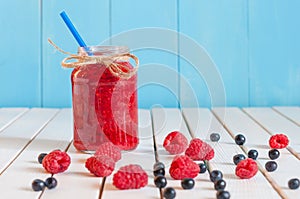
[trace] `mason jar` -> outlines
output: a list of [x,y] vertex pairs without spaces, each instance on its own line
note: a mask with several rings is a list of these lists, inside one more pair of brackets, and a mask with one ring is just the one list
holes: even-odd
[[73,115],[74,125],[74,139],[73,144],[77,150],[86,152],[95,151],[102,143],[111,142],[122,150],[132,150],[136,148],[139,142],[138,133],[138,113],[137,90],[137,73],[130,74],[134,68],[130,63],[129,48],[124,46],[90,46],[88,47],[80,47],[78,50],[78,56],[89,57],[88,61],[82,63],[74,68],[71,74]]

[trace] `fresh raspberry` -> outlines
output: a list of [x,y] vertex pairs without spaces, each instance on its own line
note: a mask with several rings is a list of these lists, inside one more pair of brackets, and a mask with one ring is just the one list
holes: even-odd
[[106,142],[106,143],[101,144],[97,150],[96,149],[95,156],[100,156],[105,155],[110,157],[116,162],[121,159],[121,151],[118,147],[114,145],[110,142]]
[[191,158],[193,160],[211,160],[214,156],[214,151],[212,147],[207,143],[198,138],[193,138],[190,143],[188,148],[186,149],[185,154]]
[[113,172],[115,165],[115,161],[111,158],[108,156],[103,155],[101,156],[93,156],[87,159],[85,163],[85,167],[93,174],[98,177],[104,177],[108,176]]
[[65,152],[58,150],[54,150],[43,158],[42,164],[45,170],[50,173],[53,174],[55,174],[63,172],[68,169],[69,166],[71,162],[71,159],[69,155]]
[[258,171],[258,167],[256,162],[251,158],[247,158],[239,162],[237,165],[235,172],[237,176],[243,179],[248,179],[256,175],[257,171]]
[[174,155],[175,154],[179,154],[185,151],[188,145],[188,141],[186,137],[181,133],[177,131],[172,131],[174,132],[169,133],[165,139],[163,145],[163,146],[169,153]]
[[147,185],[148,183],[148,176],[146,172],[141,168],[141,166],[135,164],[131,164],[122,167],[114,174],[113,179],[113,185],[119,189],[123,189],[121,190],[128,189],[138,189],[143,187]]
[[281,149],[287,147],[288,143],[289,145],[289,140],[287,136],[283,134],[276,134],[272,136],[271,136],[269,140],[269,144],[271,148],[276,149]]
[[197,163],[193,162],[193,160],[187,156],[185,155],[179,155],[181,156],[176,156],[173,160],[170,167],[169,172],[172,178],[176,179],[177,180],[181,180],[185,178],[195,178],[198,174],[200,171],[200,169]]

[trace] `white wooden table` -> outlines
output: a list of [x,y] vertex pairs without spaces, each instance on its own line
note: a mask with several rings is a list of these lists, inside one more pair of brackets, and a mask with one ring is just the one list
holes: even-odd
[[[209,199],[216,198],[216,192],[213,188],[213,183],[209,181],[209,173],[197,175],[195,188],[191,190],[183,190],[180,185],[180,181],[172,180],[168,172],[168,168],[174,156],[168,155],[162,147],[163,140],[167,133],[178,130],[185,134],[188,139],[199,137],[209,142],[209,135],[213,132],[220,132],[221,140],[217,143],[210,143],[216,151],[215,158],[209,162],[210,170],[215,169],[221,170],[227,183],[226,189],[231,193],[231,198],[244,199],[288,198],[293,199],[300,198],[300,190],[290,190],[287,185],[288,180],[296,177],[300,179],[300,107],[275,107],[273,108],[248,108],[240,109],[236,108],[192,109],[163,109],[139,110],[139,120],[140,144],[137,149],[131,152],[123,152],[122,159],[116,164],[117,168],[126,164],[133,163],[139,164],[149,173],[149,183],[147,187],[137,190],[117,190],[112,184],[112,176],[106,178],[105,184],[101,184],[103,179],[91,176],[84,166],[84,162],[90,155],[76,152],[72,144],[72,114],[71,109],[12,108],[0,108],[0,198],[6,199],[15,198],[29,199],[36,198],[53,198],[57,199],[78,198],[92,199],[97,198],[102,194],[102,198],[108,199],[131,198],[160,198],[159,189],[154,186],[153,181],[152,167],[155,161],[154,145],[152,137],[154,133],[157,146],[158,159],[167,165],[166,174],[168,185],[176,188],[177,198],[205,198]],[[59,149],[67,151],[73,160],[67,172],[55,175],[58,181],[58,186],[54,189],[41,192],[34,192],[31,188],[31,183],[35,178],[45,179],[50,176],[37,161],[37,156],[43,152],[49,152],[55,149]],[[242,180],[235,176],[235,166],[232,161],[233,154],[242,153],[246,154],[249,149],[257,149],[259,153],[258,163],[261,169],[256,176],[247,180]],[[263,166],[268,159],[268,140],[271,134],[284,132],[290,139],[289,148],[281,150],[281,157],[277,160],[278,168],[275,172],[267,173]],[[239,132],[245,135],[247,139],[246,143],[242,148],[236,145],[232,137]]]

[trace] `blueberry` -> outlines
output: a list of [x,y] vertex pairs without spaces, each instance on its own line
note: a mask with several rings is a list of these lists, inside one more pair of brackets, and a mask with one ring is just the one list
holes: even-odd
[[275,149],[271,149],[268,154],[271,160],[273,160],[277,159],[280,155],[280,154],[279,150]]
[[199,173],[205,173],[207,170],[206,164],[204,163],[200,163],[198,164],[200,169]]
[[291,179],[288,181],[288,187],[291,189],[298,189],[300,185],[300,183],[299,179],[295,178]]
[[223,175],[221,171],[217,170],[213,170],[210,174],[210,180],[213,182],[215,182],[223,178]]
[[253,158],[251,159],[256,160],[258,156],[258,151],[254,149],[250,149],[252,150],[248,151],[248,158]]
[[156,162],[155,164],[154,162],[153,169],[153,170],[164,169],[165,167],[165,165],[161,162]]
[[43,153],[39,154],[38,159],[38,161],[41,165],[44,158],[47,154],[48,153]]
[[165,169],[163,168],[158,169],[153,171],[154,176],[164,176],[165,174]]
[[154,179],[154,184],[157,185],[155,186],[159,188],[163,188],[167,185],[167,181],[165,177],[163,176],[156,176]]
[[238,154],[234,156],[233,157],[233,161],[236,166],[240,161],[241,161],[247,158],[242,154]]
[[45,187],[45,182],[39,179],[35,179],[32,183],[32,189],[35,191],[42,191]]
[[226,186],[226,182],[222,179],[219,180],[214,183],[214,186],[215,190],[220,191],[220,190],[224,190]]
[[274,161],[268,161],[267,163],[266,161],[265,168],[268,172],[272,172],[276,170],[277,168],[277,163]]
[[57,181],[54,177],[50,177],[45,180],[45,185],[48,189],[52,189],[56,187],[57,185]]
[[221,190],[223,191],[218,191],[216,195],[217,197],[217,199],[229,199],[230,197],[230,193],[227,191]]
[[210,134],[210,140],[213,142],[218,142],[220,139],[220,134],[218,133],[214,133]]
[[175,189],[171,187],[168,187],[164,189],[163,195],[165,199],[174,199],[176,197],[176,193]]
[[235,136],[235,143],[238,145],[243,145],[245,143],[246,139],[244,136],[245,135],[239,134]]
[[190,178],[185,178],[181,181],[181,185],[183,189],[192,189],[194,187],[195,183],[194,179]]

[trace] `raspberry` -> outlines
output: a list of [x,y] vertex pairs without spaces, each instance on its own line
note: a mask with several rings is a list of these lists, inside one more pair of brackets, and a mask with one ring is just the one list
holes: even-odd
[[271,148],[276,149],[281,149],[287,147],[288,143],[289,145],[289,140],[287,136],[283,134],[276,134],[272,136],[271,136],[269,140],[269,144]]
[[58,150],[54,150],[43,158],[42,164],[45,170],[50,173],[53,174],[55,174],[63,172],[68,169],[69,166],[71,162],[70,156],[65,152]]
[[131,164],[122,167],[114,174],[113,179],[113,185],[119,189],[123,189],[121,190],[128,189],[138,189],[143,187],[147,185],[148,183],[148,176],[146,172],[141,168],[141,166],[135,164]]
[[118,147],[114,145],[110,142],[106,142],[106,143],[101,144],[97,150],[96,149],[95,156],[100,156],[105,155],[110,157],[116,162],[121,159],[121,151]]
[[193,138],[190,143],[188,148],[186,149],[185,154],[185,155],[189,156],[192,160],[211,160],[214,156],[214,151],[212,147],[207,143],[198,138]]
[[181,180],[185,178],[195,178],[198,174],[200,171],[200,169],[197,163],[193,162],[193,160],[187,156],[185,155],[179,155],[181,156],[176,156],[173,160],[170,167],[169,172],[172,178],[176,179],[177,180]]
[[243,179],[248,179],[256,175],[257,171],[258,171],[258,167],[256,162],[251,158],[247,158],[247,159],[240,161],[237,165],[235,172],[237,176]]
[[85,165],[86,168],[93,174],[98,177],[104,177],[108,176],[113,172],[115,165],[115,163],[113,159],[107,156],[103,155],[101,156],[93,156],[87,159]]
[[169,133],[165,139],[163,145],[163,146],[169,153],[174,155],[175,154],[179,154],[185,151],[188,145],[188,141],[186,137],[181,133],[177,131],[172,131],[174,132]]

